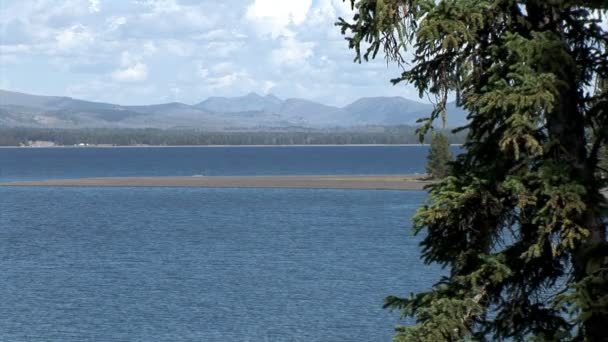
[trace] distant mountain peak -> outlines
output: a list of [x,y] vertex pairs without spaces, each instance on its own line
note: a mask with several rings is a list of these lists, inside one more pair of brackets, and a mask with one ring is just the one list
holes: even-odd
[[[253,127],[286,127],[297,126],[314,128],[347,127],[374,125],[382,126],[403,125],[417,125],[417,119],[428,116],[433,108],[431,104],[422,103],[397,96],[387,97],[378,96],[361,98],[343,107],[330,106],[307,99],[295,98],[281,99],[270,93],[262,95],[253,91],[243,96],[231,97],[211,97],[195,105],[189,105],[177,102],[137,106],[128,106],[79,100],[67,97],[39,96],[22,93],[0,90],[0,124],[7,126],[65,127],[130,127],[167,128],[176,126],[227,129]],[[466,125],[466,112],[450,103],[448,113],[448,128]]]
[[259,99],[268,99],[281,101],[278,97],[271,93],[264,94],[260,94],[256,92],[250,92],[243,96],[240,96],[232,97],[232,99],[236,98],[240,98]]
[[275,112],[281,105],[282,101],[273,95],[262,96],[255,92],[251,92],[243,96],[231,97],[210,97],[194,106],[200,109],[211,112],[220,113],[257,112],[255,111],[266,112]]

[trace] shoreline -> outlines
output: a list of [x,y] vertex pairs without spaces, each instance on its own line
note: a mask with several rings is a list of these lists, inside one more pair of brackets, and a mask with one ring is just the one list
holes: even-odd
[[[243,148],[278,147],[392,147],[409,147],[430,146],[430,144],[293,144],[291,145],[118,145],[114,146],[100,145],[78,146],[67,145],[45,146],[0,146],[0,149],[40,149],[69,148],[87,149],[88,148],[210,148],[235,147]],[[460,144],[451,144],[451,146],[460,146]]]
[[198,188],[281,188],[304,189],[340,189],[363,190],[402,190],[419,191],[432,182],[423,178],[423,175],[368,175],[364,176],[334,175],[332,176],[194,176],[172,177],[132,177],[68,179],[33,181],[0,182],[0,187],[175,187]]
[[[278,147],[427,147],[431,144],[295,144],[291,145],[118,145],[114,146],[100,145],[78,146],[68,145],[44,146],[0,146],[0,149],[85,149],[126,148],[229,148],[255,148]],[[461,147],[463,144],[450,144],[450,146]]]

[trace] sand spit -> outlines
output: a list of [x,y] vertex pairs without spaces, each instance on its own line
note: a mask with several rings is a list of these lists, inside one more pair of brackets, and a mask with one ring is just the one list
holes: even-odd
[[215,188],[299,188],[322,189],[350,189],[373,190],[421,190],[430,182],[421,178],[421,176],[401,175],[393,175],[387,176],[380,176],[203,176],[181,177],[136,177],[114,178],[89,178],[56,180],[34,181],[4,182],[0,186],[10,186],[37,187],[41,186],[60,187],[192,187]]

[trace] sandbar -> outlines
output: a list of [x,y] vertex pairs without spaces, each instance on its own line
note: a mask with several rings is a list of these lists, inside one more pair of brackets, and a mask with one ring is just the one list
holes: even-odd
[[422,176],[410,175],[395,175],[359,176],[338,176],[201,176],[179,177],[132,177],[110,178],[90,178],[30,181],[4,182],[0,186],[39,187],[165,187],[189,187],[212,188],[297,188],[320,189],[349,189],[372,190],[423,190],[425,186],[431,183]]

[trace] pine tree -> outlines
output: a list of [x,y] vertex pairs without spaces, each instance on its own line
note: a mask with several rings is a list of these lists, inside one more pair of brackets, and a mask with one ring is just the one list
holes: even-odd
[[444,135],[438,132],[433,132],[428,156],[426,169],[429,176],[436,179],[441,179],[445,177],[449,174],[449,162],[451,162],[453,158],[450,148],[448,138]]
[[502,339],[571,340],[608,341],[608,246],[605,222],[606,200],[599,191],[606,185],[598,175],[598,155],[608,139],[608,89],[593,90],[597,79],[608,79],[608,33],[599,19],[608,11],[608,1],[602,0],[351,0],[356,12],[354,19],[338,22],[359,62],[373,58],[381,51],[388,60],[402,67],[403,73],[392,82],[411,82],[421,94],[436,98],[436,108],[421,129],[421,134],[433,126],[434,120],[445,116],[448,95],[455,94],[460,104],[470,112],[465,150],[453,163],[449,176],[429,188],[429,198],[414,217],[415,233],[423,232],[422,257],[425,262],[442,264],[448,271],[430,290],[407,298],[387,297],[385,305],[415,319],[416,325],[398,327],[396,341],[441,341]]

